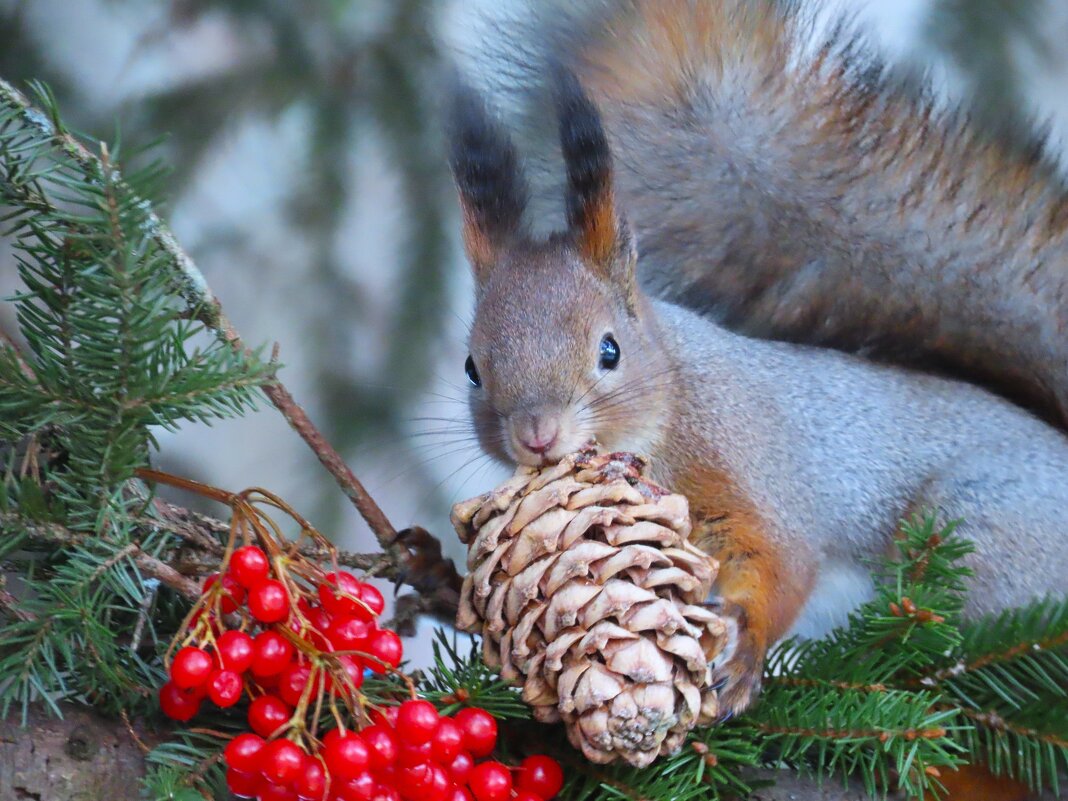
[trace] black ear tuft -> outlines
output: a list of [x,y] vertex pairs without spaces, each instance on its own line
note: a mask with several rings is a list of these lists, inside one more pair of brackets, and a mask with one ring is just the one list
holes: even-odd
[[482,97],[471,88],[457,81],[453,87],[447,133],[450,144],[450,164],[459,193],[464,216],[463,227],[464,241],[478,280],[482,281],[501,252],[521,229],[523,213],[527,202],[527,187],[519,165],[517,153],[508,136],[491,116]]
[[611,153],[599,112],[571,71],[559,66],[553,70],[560,139],[568,180],[566,204],[568,224],[583,254],[595,265],[605,266],[619,254],[621,228],[614,207]]

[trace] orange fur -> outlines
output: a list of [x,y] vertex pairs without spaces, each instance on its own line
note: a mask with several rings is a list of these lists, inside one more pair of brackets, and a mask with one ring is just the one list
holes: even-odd
[[723,472],[706,466],[696,466],[680,474],[684,478],[677,488],[690,499],[695,524],[691,540],[721,563],[715,590],[738,621],[738,644],[734,655],[722,669],[729,680],[723,706],[733,710],[745,708],[758,688],[762,661],[770,644],[785,634],[796,618],[812,588],[814,571],[805,553],[787,548],[774,537],[769,527],[749,499],[745,498]]
[[[939,779],[947,791],[942,801],[1026,801],[1031,797],[1026,786],[1011,778],[994,776],[984,764],[965,765],[956,771],[943,771]],[[933,801],[933,795],[924,798]]]
[[607,188],[588,204],[584,210],[577,243],[580,252],[599,272],[607,274],[617,256],[618,227],[612,190]]

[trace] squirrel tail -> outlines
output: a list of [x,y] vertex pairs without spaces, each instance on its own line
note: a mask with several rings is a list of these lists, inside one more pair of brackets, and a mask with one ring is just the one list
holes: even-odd
[[504,81],[517,79],[527,93],[562,64],[577,74],[605,118],[616,164],[618,204],[636,233],[643,285],[661,297],[682,303],[747,334],[833,347],[907,365],[935,369],[987,384],[1063,426],[1068,418],[1068,198],[1038,148],[1020,149],[983,137],[958,113],[937,110],[933,102],[897,85],[844,27],[822,36],[793,4],[742,0],[602,0],[574,12],[546,2],[533,25],[498,32],[517,71],[500,68]]

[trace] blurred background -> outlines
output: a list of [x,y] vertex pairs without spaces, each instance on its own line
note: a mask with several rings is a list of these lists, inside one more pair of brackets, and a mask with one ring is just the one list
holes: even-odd
[[[248,343],[280,343],[284,380],[400,528],[417,522],[439,535],[453,556],[462,555],[448,524],[448,506],[495,484],[506,472],[480,454],[467,426],[463,366],[471,284],[459,246],[458,217],[435,112],[444,68],[456,50],[478,59],[488,20],[524,11],[519,0],[0,0],[0,76],[19,84],[38,78],[52,86],[68,124],[92,137],[141,146],[163,136],[161,153],[172,167],[169,207],[162,210]],[[967,105],[982,126],[1022,140],[1043,132],[1065,176],[1068,168],[1068,2],[1056,0],[808,0],[823,26],[831,26],[845,12],[855,14],[876,49],[898,70],[930,80],[941,99]],[[234,490],[257,484],[282,495],[345,549],[374,550],[371,535],[303,444],[270,407],[255,415],[211,428],[191,426],[160,438],[163,468]],[[14,291],[14,262],[0,245],[0,293]],[[0,326],[13,330],[11,310],[0,304]]]

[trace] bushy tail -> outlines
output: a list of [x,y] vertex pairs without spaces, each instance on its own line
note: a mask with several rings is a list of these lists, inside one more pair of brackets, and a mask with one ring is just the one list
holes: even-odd
[[1041,162],[976,135],[961,116],[935,111],[932,104],[895,86],[854,40],[840,32],[817,46],[803,17],[761,0],[619,0],[595,3],[579,15],[546,5],[534,27],[501,34],[524,82],[537,83],[556,60],[575,70],[604,113],[615,153],[619,204],[637,234],[643,283],[658,295],[677,300],[752,335],[825,345],[910,365],[933,367],[989,384],[1063,425],[1068,416],[1068,198]]

